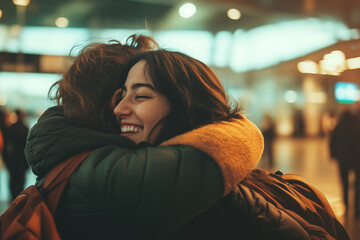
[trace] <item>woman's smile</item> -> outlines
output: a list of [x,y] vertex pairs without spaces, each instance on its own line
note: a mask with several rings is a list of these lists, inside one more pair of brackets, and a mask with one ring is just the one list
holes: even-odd
[[138,125],[132,124],[122,123],[121,126],[121,133],[120,135],[124,136],[128,136],[136,134],[142,131],[143,129],[143,127]]

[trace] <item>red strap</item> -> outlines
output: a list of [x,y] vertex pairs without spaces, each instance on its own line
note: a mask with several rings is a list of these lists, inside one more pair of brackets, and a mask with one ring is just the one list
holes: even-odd
[[3,150],[4,144],[4,141],[1,130],[0,131],[0,154]]
[[43,197],[50,211],[54,216],[59,201],[63,191],[71,175],[76,168],[92,151],[88,151],[86,152],[80,153],[72,157],[61,163],[51,170],[45,177],[43,185],[44,191]]

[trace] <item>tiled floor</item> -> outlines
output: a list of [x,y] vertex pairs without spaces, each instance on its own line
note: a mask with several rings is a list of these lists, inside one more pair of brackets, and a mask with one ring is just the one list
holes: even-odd
[[[329,158],[328,147],[328,143],[326,138],[310,138],[302,139],[278,138],[274,144],[274,149],[275,163],[273,169],[269,168],[265,156],[257,167],[270,171],[281,169],[285,173],[296,173],[301,175],[309,182],[323,192],[328,199],[341,223],[345,226],[352,240],[360,239],[360,220],[354,220],[353,215],[353,208],[351,207],[347,215],[344,214],[344,206],[341,197],[341,189],[338,172],[337,165],[335,161]],[[9,206],[7,200],[9,196],[7,187],[8,181],[6,170],[0,167],[0,214]],[[31,184],[35,179],[33,175],[29,173],[27,179],[27,185]],[[350,206],[353,206],[353,189],[350,192]]]

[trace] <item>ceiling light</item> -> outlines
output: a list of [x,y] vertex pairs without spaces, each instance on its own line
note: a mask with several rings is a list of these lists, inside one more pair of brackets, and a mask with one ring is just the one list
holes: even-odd
[[347,59],[347,65],[349,69],[355,69],[360,68],[360,57],[355,57],[357,58],[353,58]]
[[346,64],[345,55],[342,51],[338,50],[335,50],[330,53],[324,55],[323,59],[321,60],[319,64],[321,69],[320,73],[323,74],[328,74],[337,76],[345,70],[346,70]]
[[183,5],[179,8],[179,13],[181,17],[185,18],[189,18],[195,14],[196,12],[196,6],[194,4],[190,3],[187,3]]
[[18,6],[28,6],[30,2],[30,0],[13,0],[13,3]]
[[302,73],[306,73],[317,74],[319,72],[317,63],[314,63],[316,62],[310,60],[306,60],[306,61],[299,62],[297,65],[298,70]]
[[56,19],[55,24],[57,27],[63,28],[67,27],[69,23],[68,19],[63,17],[60,17]]
[[237,9],[231,8],[233,9],[230,9],[227,11],[227,15],[230,19],[235,20],[239,20],[241,16],[241,12]]

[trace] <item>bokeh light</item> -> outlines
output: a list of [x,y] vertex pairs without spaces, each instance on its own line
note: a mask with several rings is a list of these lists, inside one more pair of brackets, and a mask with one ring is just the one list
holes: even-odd
[[18,6],[28,6],[30,2],[30,0],[13,0],[13,3]]
[[306,61],[299,62],[297,65],[298,70],[302,73],[306,73],[317,74],[319,71],[318,66],[316,62],[310,60],[306,60]]
[[358,85],[354,83],[344,82],[337,82],[335,85],[335,97],[338,102],[343,103],[353,103],[359,100],[359,89]]
[[194,4],[190,3],[187,3],[183,5],[179,8],[179,13],[181,17],[185,18],[189,18],[195,14],[196,12],[196,6]]
[[347,59],[347,65],[348,69],[356,69],[360,68],[360,57],[355,57],[357,58],[353,58]]
[[227,11],[227,15],[230,19],[235,20],[239,20],[241,17],[241,12],[237,9],[231,8],[233,9],[230,9]]
[[323,58],[320,62],[319,64],[321,69],[320,73],[323,74],[338,75],[345,70],[346,70],[346,66],[345,55],[342,51],[338,50],[335,50],[328,54],[325,54]]
[[291,90],[290,90],[286,92],[285,95],[285,101],[289,103],[295,103],[297,100],[297,93],[295,91]]
[[68,19],[63,17],[60,17],[56,19],[55,24],[57,27],[63,28],[67,27],[69,23]]

